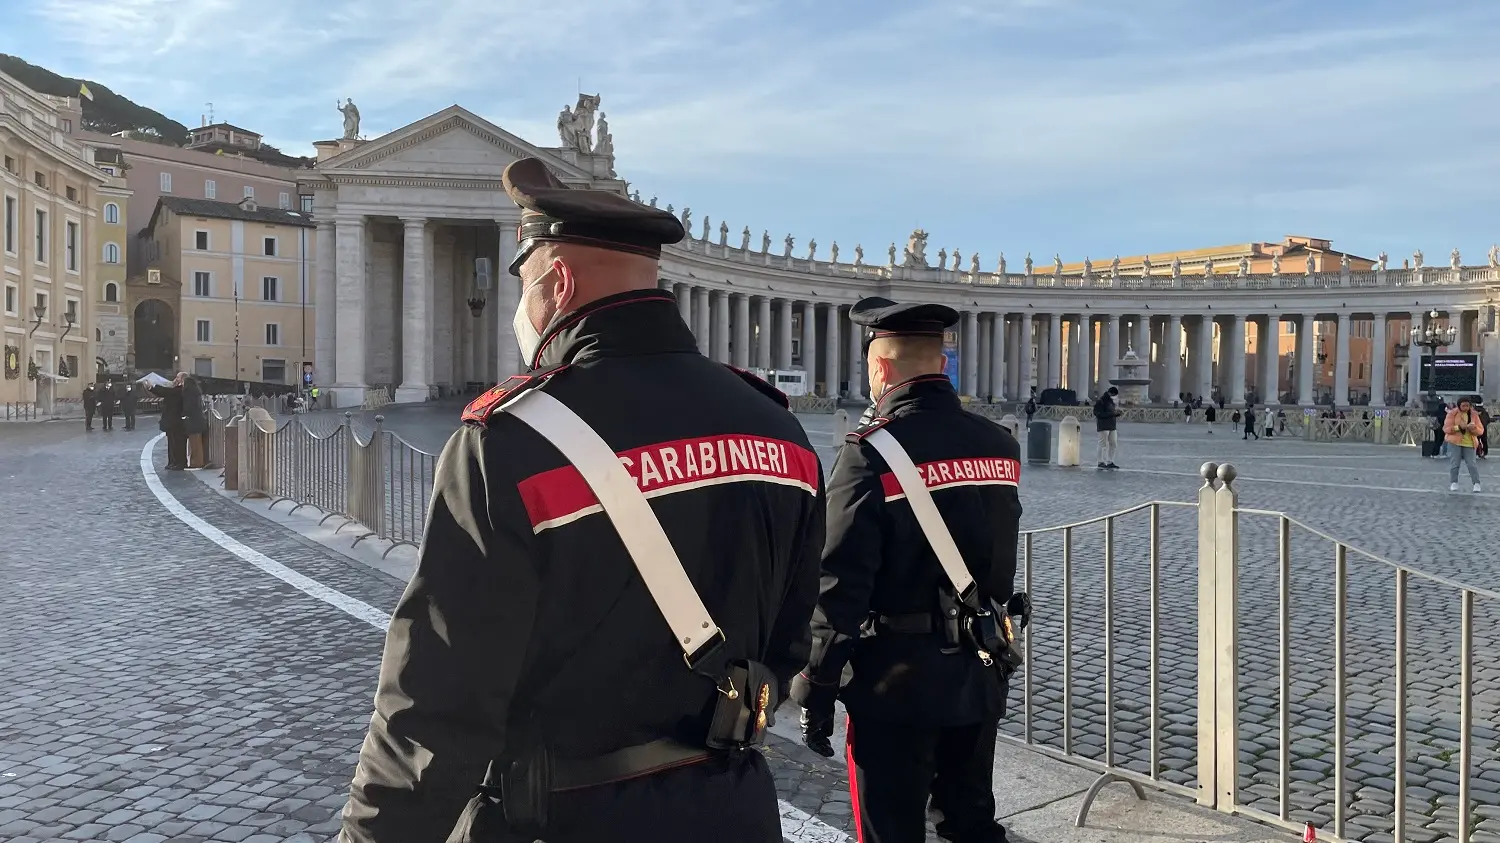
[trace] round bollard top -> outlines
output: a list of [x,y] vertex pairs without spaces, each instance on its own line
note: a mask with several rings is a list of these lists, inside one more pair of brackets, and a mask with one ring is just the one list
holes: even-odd
[[1230,464],[1223,464],[1217,467],[1217,476],[1220,481],[1227,484],[1232,483],[1237,476],[1237,470]]
[[1074,415],[1067,415],[1060,421],[1060,427],[1077,428],[1081,427],[1080,421]]
[[1200,467],[1200,477],[1206,481],[1212,481],[1217,478],[1218,464],[1211,462],[1205,462]]

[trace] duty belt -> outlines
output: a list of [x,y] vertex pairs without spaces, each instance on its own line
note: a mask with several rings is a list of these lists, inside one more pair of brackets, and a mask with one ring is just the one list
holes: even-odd
[[890,615],[877,615],[874,622],[878,631],[885,631],[897,634],[928,634],[941,631],[943,623],[941,618],[930,612]]
[[668,739],[661,739],[644,744],[628,747],[597,757],[581,760],[554,760],[551,792],[573,791],[644,777],[709,760],[716,754],[702,747],[695,747]]

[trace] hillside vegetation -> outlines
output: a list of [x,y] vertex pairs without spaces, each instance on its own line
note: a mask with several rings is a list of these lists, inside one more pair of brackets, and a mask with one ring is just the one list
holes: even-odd
[[108,134],[124,131],[133,131],[173,146],[183,146],[190,140],[189,128],[180,123],[115,93],[102,83],[65,77],[16,57],[0,53],[0,71],[38,92],[56,96],[80,96],[80,84],[86,84],[94,99],[82,99],[83,127],[92,131]]

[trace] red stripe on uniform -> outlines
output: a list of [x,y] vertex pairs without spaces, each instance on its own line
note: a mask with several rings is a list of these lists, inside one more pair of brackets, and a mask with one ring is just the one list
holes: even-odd
[[[933,461],[917,465],[918,472],[924,479],[929,490],[968,485],[997,485],[1018,486],[1021,463],[1016,459],[987,457],[983,458],[967,458]],[[894,474],[887,472],[880,477],[886,501],[902,498],[904,494]]]
[[[761,482],[792,486],[815,495],[820,477],[815,453],[791,442],[763,437],[733,434],[665,442],[619,452],[616,456],[647,498],[732,482]],[[575,467],[568,465],[526,478],[517,487],[535,533],[602,511],[598,499]]]

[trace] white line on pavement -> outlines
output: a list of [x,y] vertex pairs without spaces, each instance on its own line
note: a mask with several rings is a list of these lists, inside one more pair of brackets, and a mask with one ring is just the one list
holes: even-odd
[[[164,434],[158,434],[143,446],[140,457],[140,468],[147,487],[170,514],[229,553],[300,591],[374,627],[383,631],[389,626],[389,614],[303,575],[238,541],[191,512],[173,495],[168,491],[155,470],[152,455],[156,443],[163,439]],[[790,843],[848,843],[849,838],[846,834],[784,801],[779,802],[783,838]]]
[[[1433,494],[1450,495],[1455,494],[1445,489],[1379,486],[1367,484],[1351,484],[1347,482],[1333,482],[1252,477],[1237,475],[1236,482],[1245,481],[1261,483],[1283,484],[1361,490],[1396,492],[1419,494]],[[1186,472],[1144,469],[1118,469],[1123,472],[1178,477],[1197,477],[1196,472]],[[1467,496],[1490,498],[1500,498],[1500,494],[1492,493],[1474,493],[1465,491],[1461,493]],[[1467,489],[1467,482],[1460,485]],[[1462,481],[1468,481],[1465,476]]]

